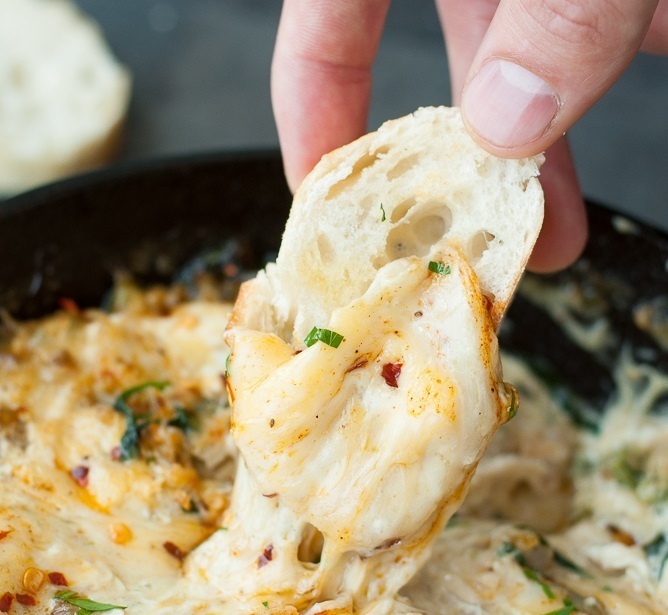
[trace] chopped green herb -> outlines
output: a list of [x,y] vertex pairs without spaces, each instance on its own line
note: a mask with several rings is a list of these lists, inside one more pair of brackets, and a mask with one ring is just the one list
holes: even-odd
[[504,382],[503,385],[506,392],[510,397],[507,408],[508,420],[510,420],[515,417],[519,409],[519,395],[517,390],[511,383]]
[[127,422],[126,429],[121,438],[120,443],[120,459],[123,461],[138,457],[139,453],[139,446],[141,430],[145,427],[145,423],[138,423],[133,416],[127,416]]
[[604,469],[606,469],[619,484],[632,490],[634,490],[638,487],[645,476],[641,462],[636,454],[627,448],[617,452],[603,462]]
[[570,615],[575,611],[575,606],[573,602],[568,599],[564,599],[563,603],[564,605],[563,607],[556,610],[550,611],[544,615]]
[[531,568],[526,565],[522,565],[522,569],[525,576],[529,579],[539,584],[541,587],[546,597],[550,599],[554,599],[555,595],[550,587],[539,575],[535,570]]
[[446,266],[443,262],[430,261],[428,267],[429,271],[433,272],[440,275],[449,275],[451,272],[450,264]]
[[121,393],[114,405],[115,409],[122,411],[115,406],[120,402],[118,401],[126,402],[131,397],[138,393],[147,389],[154,388],[162,391],[171,383],[168,381],[149,381],[130,388]]
[[225,378],[229,378],[230,370],[230,362],[231,354],[228,354],[225,364]]
[[141,431],[148,423],[144,420],[138,420],[128,402],[129,398],[138,393],[149,388],[153,388],[162,390],[168,386],[170,382],[162,381],[147,382],[128,389],[120,394],[113,404],[113,408],[118,412],[125,416],[127,422],[125,431],[120,442],[120,458],[124,461],[138,456],[139,452],[139,443]]
[[174,417],[168,421],[167,425],[178,428],[185,433],[196,430],[198,426],[197,417],[195,413],[178,404],[174,408]]
[[668,563],[668,542],[665,535],[659,535],[654,540],[643,547],[646,554],[651,571],[654,577],[658,581],[660,581],[666,568],[666,564]]
[[384,209],[383,205],[381,202],[380,207],[382,214],[381,220],[382,222],[386,221],[386,213]]
[[510,554],[513,554],[518,552],[515,546],[508,542],[503,542],[496,550],[496,556],[502,556]]
[[[527,526],[518,523],[518,529],[525,529],[535,534],[538,539],[540,545],[549,549],[552,555],[554,562],[563,567],[581,575],[587,577],[591,577],[588,573],[565,555],[556,549],[546,540],[544,536]],[[518,549],[509,543],[504,542],[497,551],[497,555],[502,555],[515,552],[523,560],[519,563],[526,564],[523,555],[519,553]],[[501,549],[509,549],[503,551]]]
[[320,341],[334,348],[338,348],[344,338],[341,334],[327,329],[322,329],[315,327],[313,328],[306,337],[303,342],[309,347]]
[[589,577],[590,575],[583,569],[574,562],[564,555],[555,549],[551,547],[553,555],[554,561],[561,566],[583,576]]
[[263,601],[262,603],[264,607],[268,607],[268,601]]
[[513,545],[507,542],[502,542],[495,554],[498,556],[512,555],[514,559],[520,567],[527,578],[539,584],[547,598],[553,599],[555,596],[549,585],[543,580],[542,575],[539,571],[534,569],[527,561],[523,554]]
[[668,500],[668,481],[659,474],[647,471],[647,455],[642,451],[632,447],[625,447],[608,455],[599,465],[604,474],[612,478],[620,485],[633,491],[638,498],[648,504],[659,504]]
[[189,498],[189,502],[187,504],[187,508],[182,508],[183,511],[189,513],[196,513],[200,512],[200,510],[196,502]]
[[55,594],[56,599],[70,604],[79,608],[78,615],[88,615],[94,612],[100,612],[109,611],[115,609],[125,609],[128,607],[116,605],[97,602],[80,596],[71,590],[63,590],[65,591],[60,591]]

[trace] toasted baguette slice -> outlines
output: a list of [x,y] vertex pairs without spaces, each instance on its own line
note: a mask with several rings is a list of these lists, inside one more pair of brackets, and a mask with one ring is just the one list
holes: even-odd
[[[503,381],[495,329],[521,275],[542,222],[542,192],[536,180],[540,158],[518,161],[497,160],[476,147],[464,130],[457,109],[423,109],[326,156],[305,181],[295,199],[277,262],[243,287],[224,338],[232,350],[226,382],[233,406],[232,432],[258,500],[271,496],[277,519],[292,515],[296,529],[279,535],[297,537],[294,543],[280,545],[287,561],[298,562],[296,541],[301,541],[305,527],[317,528],[324,541],[319,565],[310,578],[282,588],[283,594],[319,602],[348,595],[359,612],[372,613],[375,599],[392,598],[425,561],[436,535],[462,502],[470,479],[495,430],[517,412],[517,392]],[[254,530],[240,523],[239,531],[214,546],[218,552],[236,553],[249,544],[255,559],[263,544],[254,543]],[[240,498],[233,499],[230,518],[241,518]],[[277,544],[278,536],[264,536],[264,543]],[[253,592],[264,593],[260,576]]]
[[426,256],[448,245],[461,251],[472,264],[485,295],[491,300],[491,317],[496,327],[509,303],[539,233],[543,217],[543,194],[537,176],[544,156],[514,160],[496,158],[479,147],[465,131],[458,108],[420,108],[414,114],[386,123],[378,131],[324,156],[296,193],[276,264],[267,270],[268,279],[259,279],[253,292],[273,295],[275,329],[286,334],[293,329],[293,343],[299,343],[314,325],[324,326],[333,310],[364,294],[380,267],[395,259],[411,255]]
[[72,2],[64,0],[0,0],[0,194],[9,194],[99,165],[110,160],[116,149],[129,101],[130,81],[127,71],[116,62],[106,45],[100,29],[80,12]]

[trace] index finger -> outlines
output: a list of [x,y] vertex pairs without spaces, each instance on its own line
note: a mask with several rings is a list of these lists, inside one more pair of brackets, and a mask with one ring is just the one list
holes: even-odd
[[272,100],[287,180],[293,192],[322,155],[365,134],[371,88],[371,67],[376,54],[390,0],[284,0],[272,66]]

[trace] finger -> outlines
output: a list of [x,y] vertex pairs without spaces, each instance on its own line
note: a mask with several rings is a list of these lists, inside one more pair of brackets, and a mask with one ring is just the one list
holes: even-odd
[[272,100],[288,183],[294,190],[323,154],[353,140],[365,132],[371,87],[371,70],[390,0],[284,0],[272,65]]
[[660,0],[652,20],[648,31],[642,44],[641,49],[646,52],[664,55],[668,53],[668,0]]
[[459,105],[461,100],[461,93],[464,85],[465,79],[498,5],[498,0],[437,0],[436,4],[445,38],[452,94],[453,105]]
[[490,152],[503,156],[519,157],[538,153],[552,144],[604,94],[626,68],[638,50],[650,24],[658,0],[502,0],[472,65],[471,76],[465,86],[462,98],[462,108],[465,121],[474,138]]
[[586,243],[588,228],[585,209],[575,169],[566,138],[562,137],[546,151],[546,161],[541,170],[540,178],[545,194],[546,207],[543,226],[529,263],[529,269],[539,272],[549,272],[561,269],[573,263],[580,255]]

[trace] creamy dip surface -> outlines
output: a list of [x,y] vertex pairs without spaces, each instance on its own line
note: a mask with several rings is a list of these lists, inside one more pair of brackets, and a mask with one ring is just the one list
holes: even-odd
[[[355,488],[364,472],[372,479],[378,447],[354,420],[355,413],[342,414],[336,387],[321,405],[332,414],[320,437],[330,440],[331,451],[346,451],[345,468],[318,452],[317,444],[288,430],[265,441],[244,436],[250,472],[231,435],[231,410],[226,391],[229,350],[222,339],[232,307],[216,301],[173,302],[166,290],[132,294],[115,311],[78,310],[75,305],[40,321],[22,324],[8,322],[0,350],[0,612],[62,615],[106,612],[111,614],[344,613],[525,614],[668,613],[668,420],[661,408],[668,391],[668,380],[653,369],[622,356],[617,369],[617,393],[596,425],[582,426],[554,401],[549,388],[525,363],[504,356],[504,378],[520,389],[521,412],[494,435],[461,504],[470,477],[457,475],[459,512],[440,530],[454,509],[437,498],[425,478],[435,471],[418,465],[422,474],[401,470],[409,480],[379,484],[385,501]],[[364,406],[371,414],[381,396],[395,395],[387,351],[408,352],[400,342],[420,334],[411,315],[419,311],[407,298],[403,338],[393,326],[372,360],[338,376],[343,391],[373,391]],[[264,341],[262,362],[286,365],[282,378],[294,377],[288,359],[317,369],[330,347],[298,354]],[[264,465],[263,444],[275,451],[282,441],[282,453],[296,459],[288,474],[274,474]],[[355,479],[305,506],[321,475],[323,485],[337,484],[335,472]],[[406,427],[398,417],[386,435],[397,457]],[[339,315],[340,322],[357,323],[375,299]],[[435,433],[452,434],[460,407],[453,405],[452,423],[426,423]],[[262,428],[275,429],[292,406],[286,403],[283,415],[262,415]],[[422,459],[442,455],[427,438],[420,441]],[[356,429],[359,457],[340,433],[345,429]],[[497,367],[481,365],[477,379],[495,376]],[[512,406],[505,391],[498,401],[501,414]],[[456,455],[469,454],[472,470],[478,454],[461,447]],[[417,463],[405,449],[401,464]],[[429,352],[415,341],[409,353]],[[318,505],[334,506],[326,520]],[[396,539],[377,541],[386,532],[396,532]],[[420,372],[399,375],[420,382]],[[341,534],[347,547],[335,547]],[[331,493],[351,496],[337,500]]]

